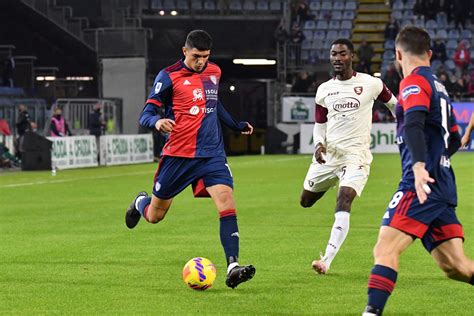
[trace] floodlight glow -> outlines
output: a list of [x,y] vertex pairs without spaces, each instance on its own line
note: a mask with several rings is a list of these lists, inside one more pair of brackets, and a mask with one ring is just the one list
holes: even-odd
[[173,16],[175,16],[179,13],[178,12],[174,10],[169,13]]
[[274,65],[276,64],[276,60],[270,59],[233,59],[233,63],[235,64],[250,65]]

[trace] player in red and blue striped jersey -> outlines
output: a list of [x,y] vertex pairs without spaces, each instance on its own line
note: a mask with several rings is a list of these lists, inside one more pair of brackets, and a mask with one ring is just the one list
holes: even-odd
[[[140,192],[126,212],[126,224],[128,228],[134,228],[142,216],[147,222],[157,223],[164,218],[171,205],[173,198],[191,184],[194,190],[195,196],[210,196],[216,205],[220,218],[220,236],[228,264],[226,284],[232,288],[252,278],[256,271],[252,265],[242,266],[238,265],[239,239],[235,202],[233,196],[233,178],[226,158],[220,121],[233,130],[249,135],[253,133],[253,127],[247,122],[237,122],[225,109],[218,99],[218,90],[221,72],[217,65],[209,61],[212,40],[209,34],[202,30],[194,30],[188,34],[183,50],[184,58],[172,65],[160,71],[156,78],[151,92],[140,117],[140,124],[145,127],[154,128],[168,136],[154,180],[153,193],[151,197],[145,192]],[[164,107],[164,117],[158,115]]]
[[432,53],[430,49],[430,37],[425,30],[415,27],[405,27],[398,35],[396,41],[396,54],[397,62],[403,73],[404,78],[400,84],[399,104],[397,110],[397,137],[402,163],[402,179],[397,190],[389,204],[383,219],[377,243],[374,249],[375,264],[369,277],[368,290],[368,304],[363,315],[380,315],[395,285],[398,272],[400,254],[411,245],[416,238],[420,238],[425,248],[450,279],[474,284],[474,261],[465,256],[463,245],[464,236],[462,227],[455,213],[457,202],[455,178],[449,158],[458,150],[461,140],[446,89],[431,71],[430,60]]

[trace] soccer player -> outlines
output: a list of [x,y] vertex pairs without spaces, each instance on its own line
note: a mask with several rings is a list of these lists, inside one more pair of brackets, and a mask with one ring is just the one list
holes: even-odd
[[368,304],[363,315],[380,315],[396,283],[400,254],[411,245],[416,238],[420,238],[425,248],[449,278],[467,283],[474,284],[474,262],[465,256],[463,246],[463,230],[454,210],[457,203],[455,179],[449,158],[459,149],[460,138],[447,91],[430,69],[430,60],[432,53],[430,49],[430,37],[425,30],[415,27],[405,27],[396,37],[396,60],[402,71],[404,79],[400,83],[399,104],[396,109],[397,117],[397,136],[402,165],[402,177],[397,190],[389,204],[382,221],[377,243],[374,249],[375,264],[370,275],[368,285]]
[[356,195],[360,196],[368,178],[372,156],[370,150],[372,118],[372,110],[375,99],[382,101],[392,110],[396,103],[396,99],[380,79],[364,73],[358,73],[353,70],[352,65],[354,50],[352,42],[347,39],[338,39],[332,43],[330,51],[330,59],[335,76],[321,85],[318,89],[315,97],[316,115],[313,133],[313,139],[315,146],[315,152],[304,182],[300,203],[302,207],[310,207],[324,195],[327,190],[339,183],[339,188],[335,211],[335,219],[324,255],[320,254],[321,259],[312,261],[312,267],[318,274],[326,274],[332,262],[348,234],[349,229],[351,205]]
[[[188,34],[183,49],[184,58],[172,65],[160,71],[155,80],[153,88],[140,117],[140,124],[145,127],[154,128],[169,135],[163,149],[162,157],[154,178],[154,185],[151,198],[146,192],[140,192],[126,212],[126,224],[128,228],[133,229],[142,217],[149,223],[158,223],[164,218],[171,205],[173,198],[192,183],[195,196],[210,196],[213,200],[220,216],[220,238],[226,257],[228,266],[227,271],[226,285],[232,288],[252,278],[256,271],[252,265],[240,266],[238,262],[239,246],[239,235],[236,214],[236,207],[233,195],[233,179],[226,158],[220,121],[232,129],[247,135],[253,134],[253,127],[247,122],[236,122],[218,100],[218,87],[222,70],[215,64],[209,61],[212,40],[209,34],[202,30],[194,30]],[[159,112],[160,108],[164,108],[164,117],[160,117]]]
[[472,113],[470,120],[463,136],[461,140],[461,148],[467,147],[470,143],[471,139],[471,134],[474,127],[474,113]]

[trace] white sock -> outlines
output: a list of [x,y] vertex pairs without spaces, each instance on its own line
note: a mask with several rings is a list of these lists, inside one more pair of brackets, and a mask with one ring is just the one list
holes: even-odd
[[227,274],[235,267],[239,265],[238,262],[234,262],[230,264],[229,265],[227,269]]
[[139,207],[138,206],[140,201],[147,196],[142,196],[144,195],[140,196],[135,200],[135,207],[138,211]]
[[340,211],[335,213],[335,221],[332,228],[330,237],[323,259],[326,264],[328,269],[347,236],[349,230],[350,222],[350,212]]

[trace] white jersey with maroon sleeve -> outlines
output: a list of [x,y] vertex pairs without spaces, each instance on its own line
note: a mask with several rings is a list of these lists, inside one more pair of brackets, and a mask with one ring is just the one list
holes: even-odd
[[325,143],[328,153],[332,153],[334,157],[343,157],[348,154],[354,155],[358,153],[363,156],[363,161],[370,164],[372,157],[370,150],[372,119],[372,110],[374,102],[377,99],[385,103],[390,103],[392,99],[395,100],[390,90],[388,90],[380,79],[364,73],[355,73],[350,79],[342,81],[335,78],[329,80],[320,85],[317,91],[315,99],[316,107],[316,111],[325,114],[327,120],[326,124]]

